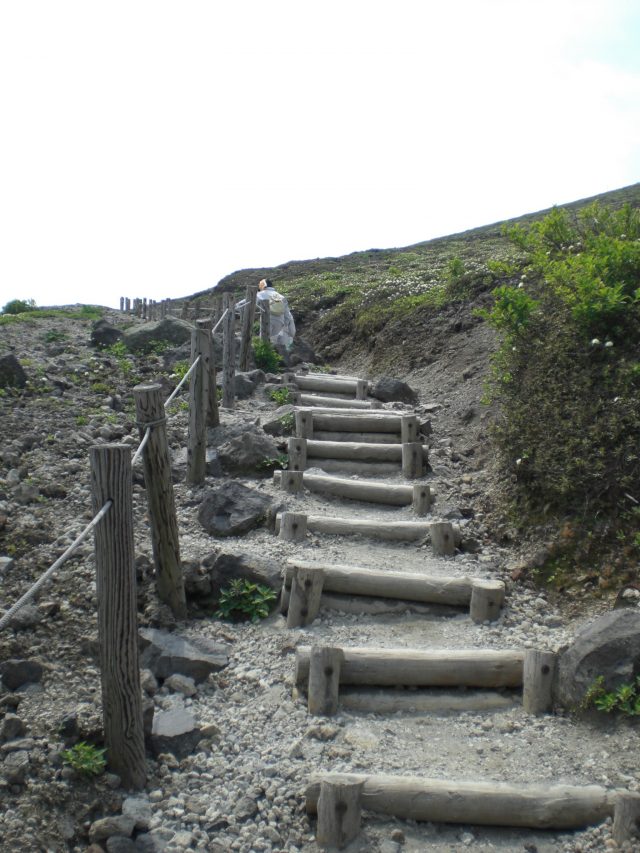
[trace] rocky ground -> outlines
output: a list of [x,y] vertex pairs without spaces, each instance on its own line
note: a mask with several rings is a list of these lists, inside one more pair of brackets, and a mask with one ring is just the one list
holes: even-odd
[[[304,788],[317,771],[385,772],[451,779],[587,784],[638,791],[638,729],[631,721],[581,719],[564,712],[538,718],[525,715],[517,696],[505,696],[505,706],[493,711],[445,713],[346,711],[326,720],[308,716],[305,699],[294,691],[294,648],[324,640],[337,644],[438,648],[562,648],[588,614],[565,613],[543,593],[510,577],[521,556],[489,535],[480,507],[486,481],[483,413],[480,406],[482,365],[459,347],[459,359],[450,373],[421,366],[404,375],[419,392],[418,413],[432,421],[429,482],[437,496],[432,518],[452,518],[478,547],[449,559],[433,557],[426,543],[371,543],[358,537],[308,536],[303,544],[282,542],[267,525],[225,540],[208,535],[198,520],[198,510],[209,491],[226,478],[208,476],[204,486],[191,488],[181,478],[174,484],[183,563],[193,577],[222,553],[281,564],[290,556],[382,568],[505,579],[509,591],[502,617],[493,625],[475,625],[464,612],[452,615],[373,606],[368,614],[325,609],[309,628],[289,631],[279,612],[258,624],[234,624],[214,619],[201,601],[192,598],[190,618],[177,624],[155,597],[151,577],[152,554],[142,477],[136,473],[134,489],[135,536],[141,626],[173,629],[188,640],[208,639],[225,645],[230,663],[201,681],[144,678],[144,688],[157,713],[176,708],[192,713],[201,736],[184,758],[164,751],[147,756],[148,782],[142,793],[125,792],[113,773],[87,779],[63,762],[62,750],[76,739],[98,739],[101,719],[100,674],[95,660],[96,610],[94,548],[90,538],[0,636],[0,662],[24,658],[42,666],[42,678],[12,691],[6,683],[0,692],[1,850],[35,851],[98,850],[315,851],[314,824],[304,813]],[[91,517],[88,452],[95,443],[121,441],[137,446],[138,434],[129,394],[133,382],[160,377],[167,388],[175,383],[165,354],[133,358],[102,353],[89,346],[90,324],[64,318],[1,327],[2,344],[17,356],[30,380],[27,391],[1,397],[3,434],[0,503],[3,609],[11,604],[48,568]],[[360,837],[348,849],[374,852],[483,850],[552,853],[616,849],[607,824],[577,833],[420,824],[365,813]],[[283,497],[268,476],[234,478],[289,509],[324,515],[411,520],[410,508],[383,508],[305,495]],[[209,436],[209,447],[218,447],[232,435],[271,418],[275,406],[261,388],[222,416],[222,424]],[[177,463],[185,446],[187,414],[179,404],[170,412],[169,439]],[[342,361],[342,370],[366,376],[366,365]],[[120,326],[126,318],[107,310],[107,319]]]

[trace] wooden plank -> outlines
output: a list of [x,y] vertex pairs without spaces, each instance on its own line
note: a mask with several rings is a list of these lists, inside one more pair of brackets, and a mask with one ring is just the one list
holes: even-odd
[[347,519],[327,516],[307,515],[307,529],[311,532],[338,535],[363,535],[377,539],[399,541],[416,541],[425,538],[430,530],[427,522],[383,522],[368,520]]
[[303,476],[304,486],[310,490],[317,493],[333,495],[338,497],[396,506],[410,505],[413,500],[413,486],[380,483],[375,481],[357,480],[352,480],[344,478],[312,474],[305,472]]
[[[403,454],[403,444],[386,444],[364,443],[347,441],[341,442],[320,441],[307,440],[307,458],[339,459],[374,462],[402,462]],[[428,447],[422,447],[425,461],[428,457]]]

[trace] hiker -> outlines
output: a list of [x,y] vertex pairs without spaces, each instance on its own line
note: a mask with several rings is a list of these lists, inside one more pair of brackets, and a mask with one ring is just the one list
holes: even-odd
[[292,347],[296,329],[286,298],[275,290],[272,283],[269,279],[263,279],[258,283],[259,291],[257,295],[258,307],[260,301],[268,300],[270,308],[270,340],[272,344],[282,346],[289,351]]

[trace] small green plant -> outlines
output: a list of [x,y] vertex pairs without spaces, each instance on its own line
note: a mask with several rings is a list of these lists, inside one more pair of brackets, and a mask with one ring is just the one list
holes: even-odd
[[631,683],[623,683],[613,690],[609,691],[604,687],[604,676],[599,676],[588,688],[582,701],[581,706],[583,710],[592,708],[605,713],[618,712],[628,716],[640,716],[640,675]]
[[177,380],[182,380],[188,371],[190,367],[190,363],[186,360],[175,362],[173,369],[173,374],[179,379]]
[[33,299],[25,300],[14,299],[8,302],[2,309],[4,315],[14,315],[21,314],[33,311],[36,309],[36,303]]
[[276,598],[276,592],[267,586],[251,582],[244,579],[233,579],[229,586],[222,589],[220,594],[219,607],[215,614],[217,618],[234,621],[249,621],[256,622],[267,617],[269,613],[270,605]]
[[270,341],[264,340],[260,338],[253,338],[252,343],[252,348],[256,367],[267,372],[274,372],[278,370],[282,362],[282,358],[277,352]]
[[268,470],[272,470],[276,468],[280,468],[285,471],[288,466],[288,454],[279,454],[277,457],[267,458],[261,461],[257,467]]
[[104,771],[106,764],[105,754],[106,750],[81,741],[69,749],[62,752],[62,757],[65,763],[72,767],[75,771],[83,775],[90,776],[96,776],[101,775]]
[[285,387],[272,390],[269,395],[271,400],[272,400],[280,406],[286,405],[292,402],[292,396],[291,392],[288,388]]
[[105,383],[100,381],[96,381],[91,384],[91,390],[99,394],[109,394],[110,390],[109,386]]
[[295,417],[292,411],[278,418],[282,426],[284,431],[288,433],[288,432],[292,432],[295,426]]
[[44,334],[43,338],[46,343],[52,343],[61,341],[68,338],[68,334],[62,331],[53,330],[49,330]]
[[88,424],[88,418],[83,415],[79,415],[75,417],[75,421],[77,426],[84,426]]

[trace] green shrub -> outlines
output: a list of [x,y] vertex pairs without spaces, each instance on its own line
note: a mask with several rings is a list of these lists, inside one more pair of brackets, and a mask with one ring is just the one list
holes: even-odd
[[9,315],[15,315],[30,312],[36,310],[36,303],[33,299],[25,300],[14,299],[8,302],[2,309],[4,314]]
[[279,368],[283,360],[269,341],[258,338],[253,338],[252,343],[252,348],[256,367],[267,372],[276,372]]
[[293,398],[290,389],[286,387],[271,390],[269,395],[271,400],[273,400],[279,407],[291,403]]
[[268,586],[255,583],[241,579],[233,579],[229,586],[222,589],[220,594],[219,607],[215,614],[217,618],[235,621],[249,621],[256,622],[267,617],[269,613],[270,605],[276,598],[276,592]]
[[582,702],[582,709],[587,710],[592,708],[605,713],[617,712],[627,716],[640,716],[640,677],[636,677],[632,683],[624,683],[617,686],[614,690],[608,691],[604,685],[604,676],[599,676],[589,687]]
[[79,742],[69,749],[62,752],[62,757],[64,761],[79,773],[88,776],[96,776],[103,773],[106,765],[105,754],[106,750],[84,742]]

